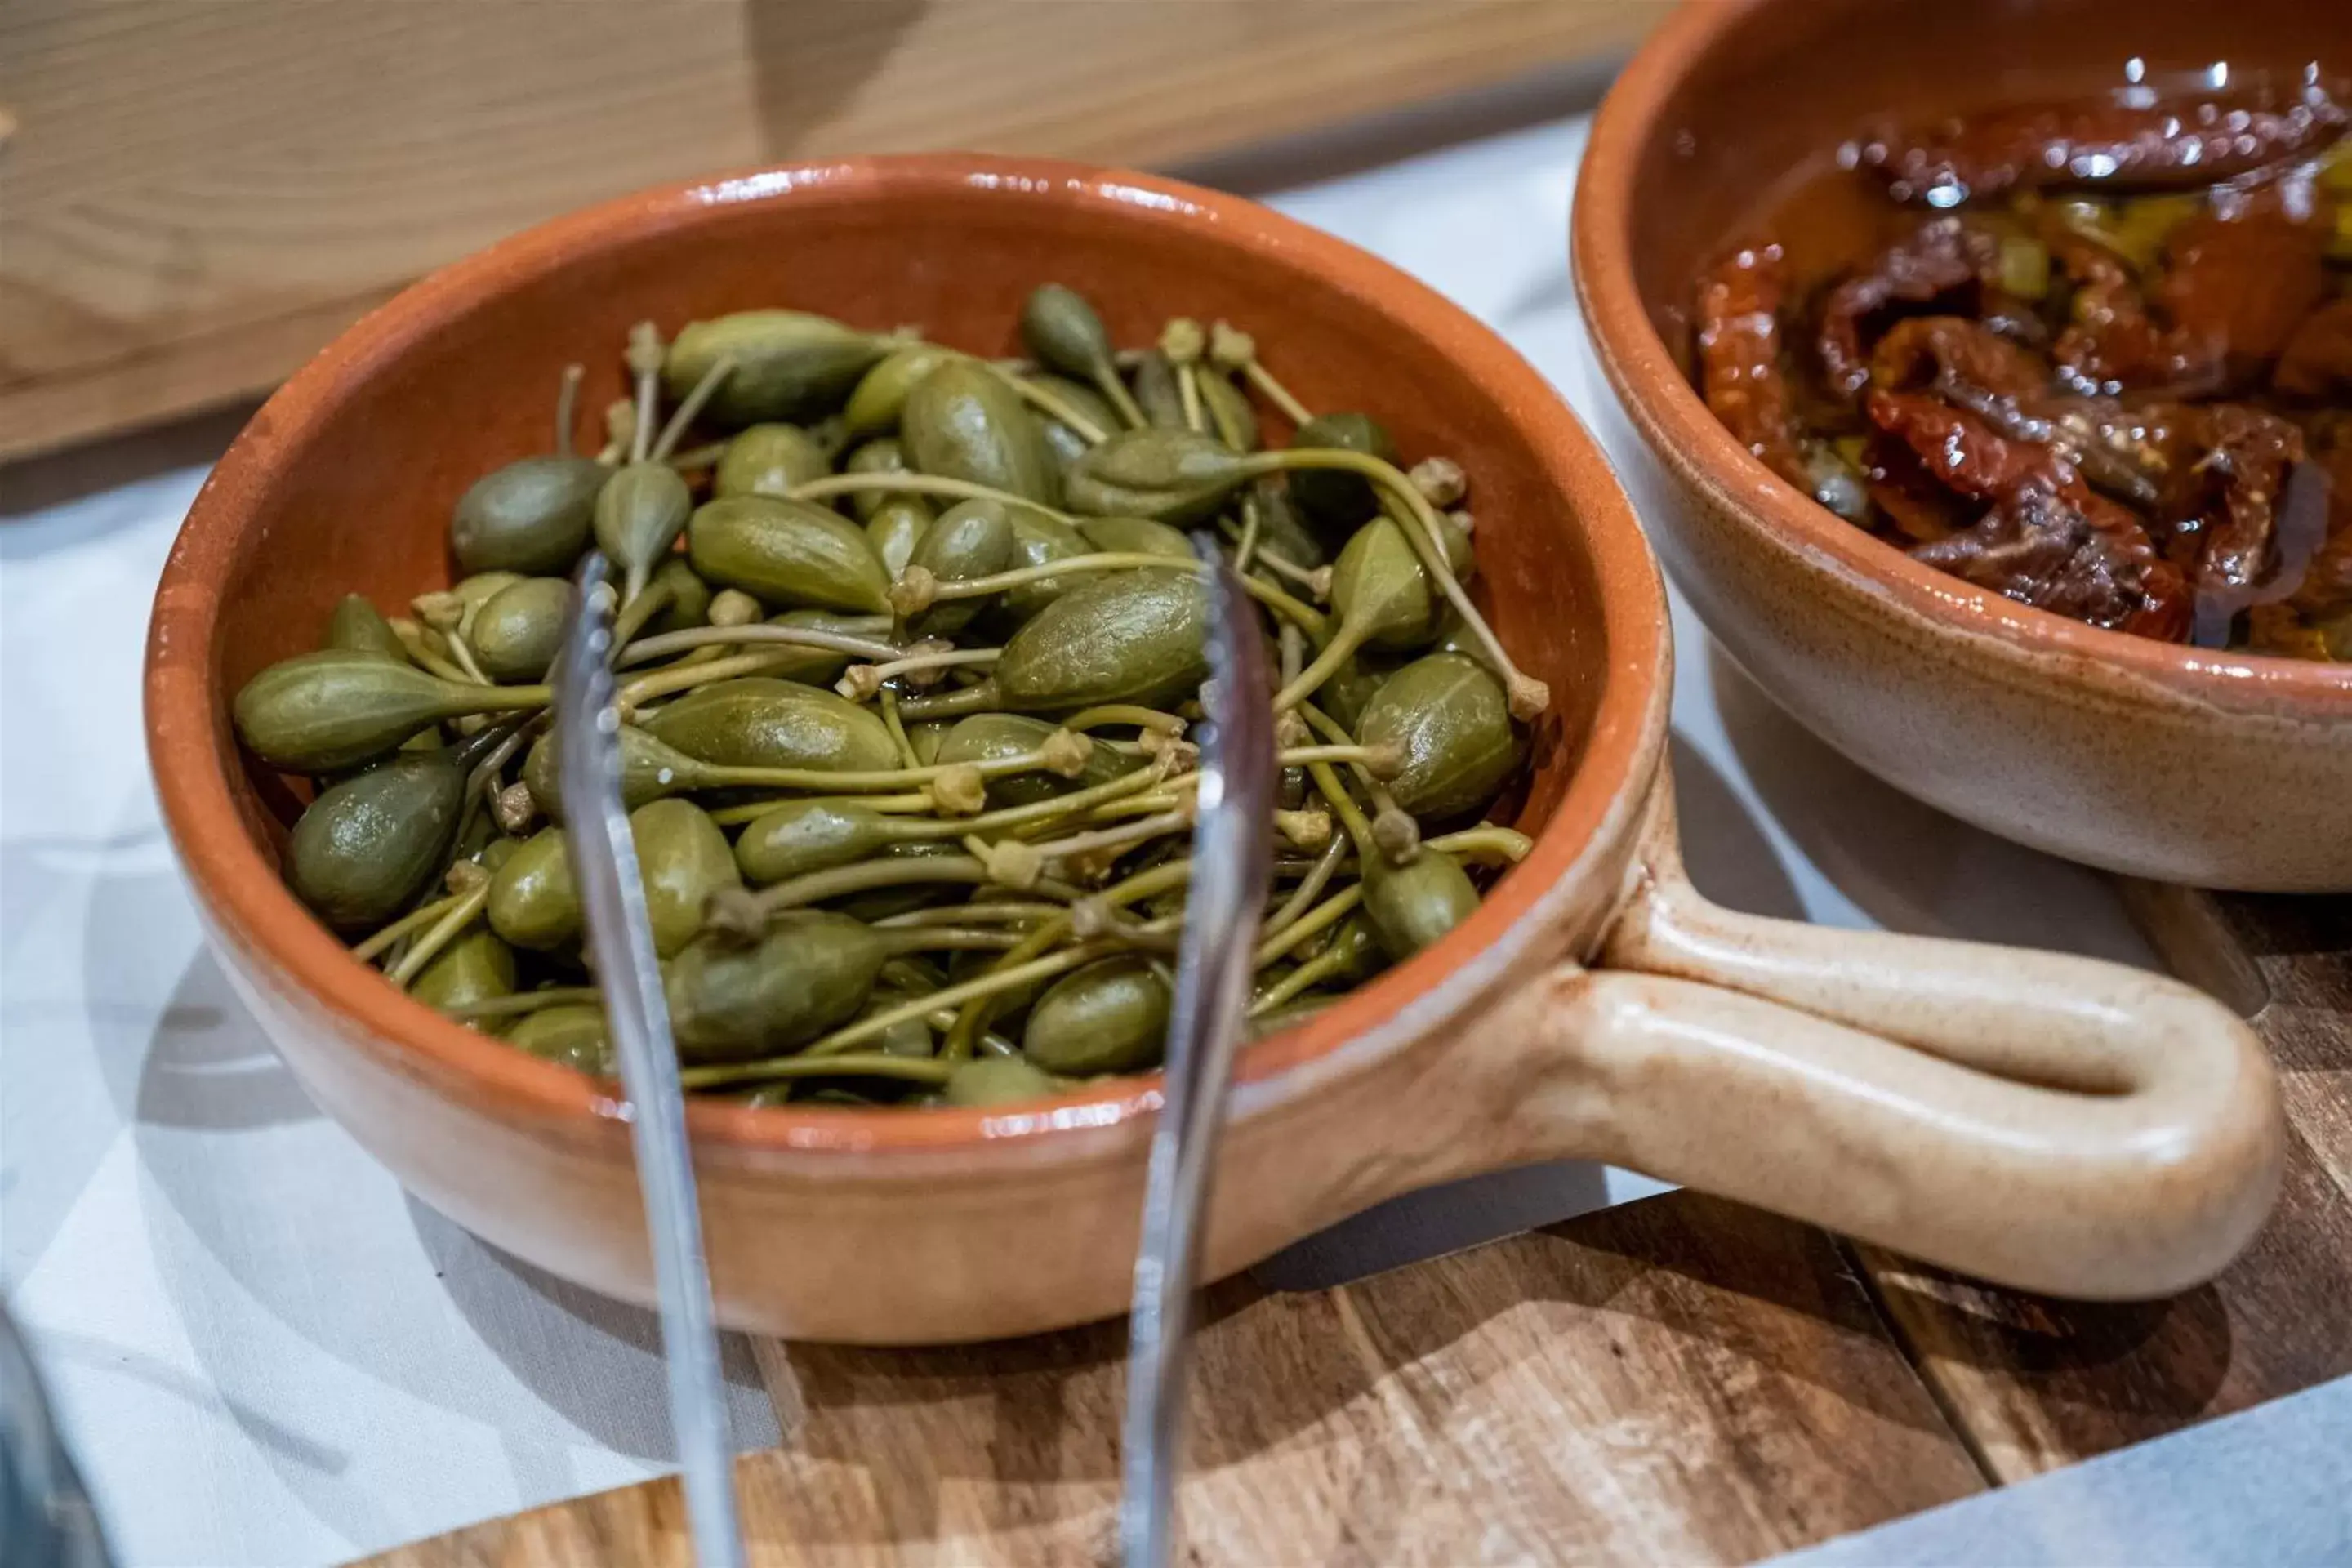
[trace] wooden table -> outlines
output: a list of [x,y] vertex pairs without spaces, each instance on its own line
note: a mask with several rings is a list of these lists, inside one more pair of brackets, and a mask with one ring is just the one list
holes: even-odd
[[1624,53],[1667,0],[710,0],[648,8],[643,0],[566,0],[561,6],[461,0],[195,5],[188,0],[13,0],[0,10],[0,201],[9,241],[0,257],[0,458],[26,455],[267,391],[352,321],[423,272],[553,215],[648,184],[751,164],[846,154],[964,146],[1164,168]]
[[[1244,1279],[1213,1289],[1193,1373],[1192,1469],[1183,1489],[1190,1561],[1215,1564],[1746,1561],[1858,1530],[2352,1373],[2343,1303],[2352,1299],[2352,902],[2149,894],[2131,900],[2176,966],[2269,996],[2255,1021],[2279,1063],[2294,1142],[2279,1210],[2250,1250],[2216,1282],[2162,1303],[2089,1307],[1977,1286],[1734,1203],[1677,1192],[1317,1294],[1272,1293]],[[876,1352],[761,1343],[757,1357],[787,1443],[741,1460],[738,1477],[755,1563],[1078,1565],[1105,1561],[1112,1529],[1124,1326],[1115,1323],[1010,1343],[947,1351]],[[468,1568],[493,1563],[685,1564],[689,1559],[677,1487],[662,1480],[494,1521],[373,1559],[386,1568]]]

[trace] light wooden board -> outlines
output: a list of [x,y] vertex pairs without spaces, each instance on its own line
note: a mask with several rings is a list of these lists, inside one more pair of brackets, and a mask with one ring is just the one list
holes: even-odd
[[[1191,1561],[1204,1565],[1744,1562],[1977,1491],[1982,1478],[1890,1339],[1839,1248],[1822,1233],[1727,1203],[1680,1193],[1321,1293],[1267,1294],[1243,1279],[1213,1290],[1192,1376],[1192,1467],[1181,1493]],[[1077,1565],[1106,1562],[1115,1508],[1124,1329],[1117,1324],[972,1349],[885,1352],[763,1343],[759,1357],[787,1438],[783,1448],[743,1458],[738,1482],[755,1563],[783,1564]],[[382,1568],[685,1563],[688,1557],[676,1483],[659,1481],[495,1521],[373,1559]]]
[[0,458],[205,406],[272,385],[362,310],[420,273],[545,217],[635,187],[716,169],[814,154],[964,147],[1164,166],[1622,50],[1664,9],[1660,0],[12,0],[0,9],[0,107],[16,121],[0,158]]

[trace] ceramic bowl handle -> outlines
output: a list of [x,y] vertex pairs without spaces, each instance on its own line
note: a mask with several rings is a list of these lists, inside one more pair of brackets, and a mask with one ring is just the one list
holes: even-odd
[[2236,1016],[2198,992],[2162,977],[2100,961],[1957,942],[1827,929],[1730,912],[1706,901],[1682,875],[1670,811],[1662,809],[1648,838],[1640,882],[1591,969],[1556,974],[1549,984],[1569,1057],[1590,1076],[1579,1121],[1617,1163],[1742,1199],[2000,1283],[2065,1296],[2126,1300],[2170,1294],[2217,1274],[2259,1227],[2276,1193],[2284,1138],[2273,1077],[2261,1043]]

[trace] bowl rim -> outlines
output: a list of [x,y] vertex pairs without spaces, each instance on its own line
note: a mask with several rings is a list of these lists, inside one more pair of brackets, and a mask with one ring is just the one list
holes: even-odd
[[1678,366],[1643,303],[1633,264],[1635,174],[1646,149],[1663,133],[1664,110],[1697,62],[1752,14],[1796,0],[1684,0],[1636,51],[1597,111],[1578,181],[1570,223],[1572,260],[1580,303],[1603,369],[1646,444],[1690,469],[1727,512],[1808,559],[1822,574],[1979,647],[2027,656],[2059,655],[2071,669],[2094,679],[2103,670],[2152,683],[2218,708],[2269,707],[2342,718],[2352,707],[2352,665],[2188,647],[2097,627],[2015,601],[1932,568],[1845,522],[1770,469],[1720,423]]
[[[239,813],[229,775],[238,751],[216,672],[223,605],[242,539],[282,466],[299,458],[341,398],[443,321],[487,305],[513,284],[560,269],[573,258],[728,208],[782,202],[852,203],[871,193],[989,191],[1069,208],[1122,208],[1150,221],[1182,223],[1358,298],[1465,364],[1528,441],[1585,542],[1596,586],[1607,665],[1571,777],[1533,847],[1460,929],[1307,1022],[1244,1048],[1235,1079],[1254,1100],[1280,1088],[1265,1081],[1374,1037],[1397,1043],[1398,1025],[1425,1026],[1428,1004],[1445,993],[1453,1011],[1516,954],[1543,942],[1562,886],[1580,882],[1637,814],[1662,747],[1671,653],[1662,578],[1613,474],[1567,402],[1519,354],[1462,309],[1383,260],[1250,200],[1130,171],[1045,159],[930,153],[772,165],[675,182],[591,205],[520,232],[429,274],[359,320],[303,366],[257,413],[208,476],[178,533],[156,593],[146,652],[143,704],[150,762],[164,821],[214,937],[330,1015],[326,1022],[395,1071],[551,1135],[623,1136],[624,1110],[599,1081],[470,1030],[382,982],[299,904]],[[689,1130],[705,1152],[948,1151],[1125,1123],[1159,1105],[1156,1074],[1009,1107],[862,1110],[689,1100]]]

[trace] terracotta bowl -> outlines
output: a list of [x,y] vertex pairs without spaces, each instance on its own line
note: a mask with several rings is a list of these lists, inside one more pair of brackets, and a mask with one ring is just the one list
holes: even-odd
[[[876,326],[911,321],[971,350],[1003,351],[1024,292],[1055,277],[1102,300],[1125,342],[1176,311],[1245,323],[1309,404],[1377,409],[1407,453],[1451,453],[1475,477],[1481,574],[1503,636],[1555,691],[1520,819],[1537,847],[1465,927],[1307,1026],[1250,1047],[1241,1062],[1207,1263],[1220,1274],[1401,1190],[1521,1162],[1591,1155],[1747,1198],[2002,1280],[2094,1297],[2164,1293],[2215,1272],[2256,1227],[2273,1193],[2281,1140],[2270,1069],[2237,1020],[2179,984],[2084,961],[1811,929],[1725,914],[1698,901],[1678,873],[1662,764],[1670,657],[1660,580],[1625,500],[1576,420],[1526,363],[1457,309],[1374,259],[1246,202],[1130,174],[1042,163],[929,156],[803,166],[650,192],[538,228],[421,282],[332,344],[259,412],[203,490],[166,569],[151,632],[146,718],[163,810],[225,963],[310,1093],[426,1201],[505,1249],[593,1289],[648,1300],[648,1268],[627,1138],[606,1087],[446,1021],[352,960],[281,885],[277,859],[296,798],[234,742],[227,699],[260,666],[313,644],[336,595],[355,587],[389,605],[444,582],[448,509],[472,475],[541,442],[556,366],[610,363],[626,326],[782,301]],[[946,1342],[1041,1330],[1118,1312],[1128,1290],[1154,1083],[1135,1079],[1024,1108],[882,1112],[700,1102],[691,1108],[716,1290],[728,1323],[790,1336],[870,1342]]]
[[2133,55],[2161,74],[2221,59],[2249,67],[2352,68],[2352,7],[2280,0],[2215,5],[2125,0],[2013,0],[1998,10],[1937,0],[1691,0],[1655,33],[1612,89],[1595,122],[1572,217],[1575,276],[1600,359],[1624,407],[1628,483],[1671,574],[1725,648],[1801,722],[1879,777],[1954,816],[2032,847],[2116,871],[2200,886],[2280,891],[2352,890],[2352,667],[2192,649],[2095,629],[1940,574],[1849,526],[1773,474],[1715,420],[1670,353],[1700,268],[1756,214],[1759,195],[1878,114],[1976,106],[2011,96],[2115,85]]

